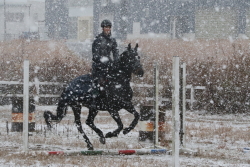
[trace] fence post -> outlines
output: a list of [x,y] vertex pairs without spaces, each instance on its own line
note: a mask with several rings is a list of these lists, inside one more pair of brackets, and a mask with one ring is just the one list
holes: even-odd
[[180,79],[181,83],[180,82],[181,87],[180,90],[181,90],[180,95],[181,99],[180,97],[180,111],[181,109],[180,114],[180,145],[184,147],[185,149],[186,145],[185,140],[186,135],[185,122],[186,102],[186,63],[183,63],[181,66],[181,75],[180,73],[181,77]]
[[39,103],[39,98],[40,90],[39,81],[37,77],[34,79],[34,80],[36,91],[37,97],[35,99],[36,102]]
[[154,130],[155,131],[154,138],[154,147],[158,146],[159,144],[159,107],[158,103],[159,97],[158,99],[159,89],[158,79],[159,75],[158,65],[159,64],[155,63],[154,70],[154,108],[155,114],[154,112],[155,117]]
[[194,96],[194,89],[193,85],[191,85],[190,92],[190,97],[191,95],[190,100],[190,110],[192,111],[193,110]]
[[179,57],[175,56],[174,58],[173,56],[173,65],[172,78],[173,82],[172,97],[172,128],[173,126],[172,135],[172,158],[173,167],[179,167],[179,130],[180,126],[179,117],[179,79]]
[[24,151],[27,152],[28,150],[28,125],[29,109],[29,60],[24,60],[24,68],[23,66],[24,71],[23,86],[23,141]]

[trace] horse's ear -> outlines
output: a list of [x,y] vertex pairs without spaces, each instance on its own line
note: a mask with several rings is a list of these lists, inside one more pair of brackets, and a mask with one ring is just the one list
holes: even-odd
[[134,50],[137,51],[138,47],[138,43],[136,43],[136,46]]
[[131,50],[131,43],[129,43],[128,46],[128,50]]

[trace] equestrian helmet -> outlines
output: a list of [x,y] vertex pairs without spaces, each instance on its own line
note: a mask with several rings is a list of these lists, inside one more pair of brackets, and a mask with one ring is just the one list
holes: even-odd
[[101,27],[103,27],[101,28],[109,26],[112,27],[112,25],[111,21],[106,19],[107,20],[103,20],[101,23]]

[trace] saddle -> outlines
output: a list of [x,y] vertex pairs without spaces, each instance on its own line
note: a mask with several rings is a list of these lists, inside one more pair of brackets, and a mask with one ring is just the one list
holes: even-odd
[[101,77],[100,78],[92,80],[92,88],[91,86],[90,94],[92,97],[91,107],[95,109],[105,108],[108,107],[104,104],[107,104],[107,96],[109,89],[108,91],[108,86],[109,82],[107,78]]

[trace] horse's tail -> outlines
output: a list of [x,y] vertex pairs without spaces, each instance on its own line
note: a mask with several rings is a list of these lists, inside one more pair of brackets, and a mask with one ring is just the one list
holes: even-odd
[[56,115],[54,115],[49,111],[45,111],[44,113],[44,117],[49,129],[51,126],[51,122],[60,122],[66,114],[67,110],[67,106],[76,103],[83,103],[87,105],[90,103],[88,102],[92,100],[91,99],[88,95],[88,90],[91,88],[92,84],[92,78],[89,76],[91,75],[84,75],[80,76],[71,81],[64,89],[62,93],[59,101],[57,106]]
[[56,115],[52,114],[53,113],[49,111],[45,111],[43,116],[44,116],[45,121],[49,129],[50,128],[52,127],[51,122],[55,122],[59,123],[65,116],[67,112],[67,108],[68,104],[66,100],[63,97],[64,93],[62,94],[57,106]]

